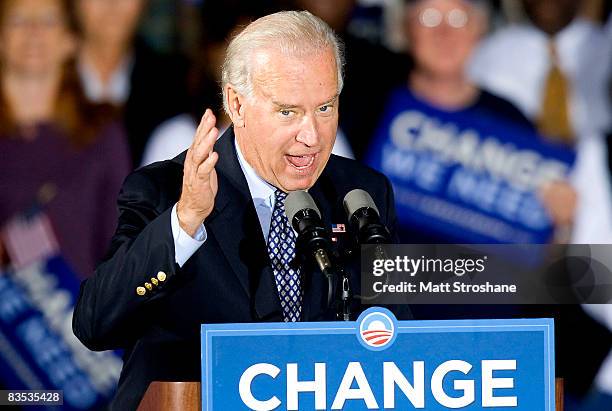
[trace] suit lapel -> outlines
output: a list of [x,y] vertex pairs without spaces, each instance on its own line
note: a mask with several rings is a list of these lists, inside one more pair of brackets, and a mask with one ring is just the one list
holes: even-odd
[[260,320],[266,320],[273,319],[282,312],[273,274],[269,262],[266,245],[246,179],[239,164],[235,148],[233,128],[231,126],[216,143],[215,148],[219,155],[219,160],[216,167],[218,175],[219,187],[213,211],[206,222],[207,228],[218,243],[227,260],[238,278],[244,290],[250,298],[252,305],[252,309]]

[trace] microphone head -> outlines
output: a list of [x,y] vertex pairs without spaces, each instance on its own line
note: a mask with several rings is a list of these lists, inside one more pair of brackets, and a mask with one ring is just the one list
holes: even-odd
[[355,189],[346,194],[344,198],[343,203],[345,210],[349,219],[353,216],[356,211],[363,208],[369,208],[374,210],[379,217],[380,215],[379,211],[374,202],[371,196],[365,191],[361,189]]
[[298,212],[305,209],[309,209],[315,211],[319,218],[321,218],[321,214],[313,199],[308,192],[302,190],[289,192],[285,200],[285,213],[289,220],[289,224],[293,224],[293,219]]

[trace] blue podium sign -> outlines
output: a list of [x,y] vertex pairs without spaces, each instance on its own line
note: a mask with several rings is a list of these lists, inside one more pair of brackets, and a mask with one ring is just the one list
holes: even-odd
[[390,311],[375,307],[364,311],[356,322],[237,324],[202,325],[202,410],[376,410],[381,409],[421,410],[489,410],[554,411],[554,325],[551,319],[426,321],[397,321]]

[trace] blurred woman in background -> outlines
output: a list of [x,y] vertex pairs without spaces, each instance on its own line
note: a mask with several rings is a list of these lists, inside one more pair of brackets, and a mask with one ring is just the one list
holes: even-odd
[[111,104],[119,109],[122,122],[126,130],[133,164],[138,165],[141,161],[142,153],[152,131],[163,121],[185,111],[187,107],[185,84],[187,60],[174,56],[164,56],[156,52],[143,41],[137,34],[138,25],[147,5],[147,0],[76,0],[75,5],[79,26],[82,32],[82,41],[78,52],[77,65],[79,75],[87,97],[90,101]]
[[[76,73],[73,57],[77,42],[72,4],[67,0],[0,0],[0,151],[2,158],[0,165],[0,220],[5,248],[10,241],[9,224],[25,214],[31,219],[38,215],[44,215],[50,226],[50,234],[59,246],[60,251],[74,270],[82,276],[89,275],[105,251],[112,234],[117,216],[115,199],[124,178],[130,169],[128,151],[122,129],[115,124],[109,123],[112,114],[109,108],[88,103],[82,90]],[[39,244],[29,243],[25,247],[35,249]]]

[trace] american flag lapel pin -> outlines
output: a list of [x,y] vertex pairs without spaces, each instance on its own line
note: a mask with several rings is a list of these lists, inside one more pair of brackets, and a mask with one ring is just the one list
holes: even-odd
[[332,224],[332,232],[337,233],[345,233],[346,231],[346,229],[345,224]]
[[337,234],[343,233],[347,232],[346,231],[346,227],[345,224],[332,224],[331,229],[332,227],[332,233],[336,234],[331,238],[333,242],[337,242],[338,241]]

